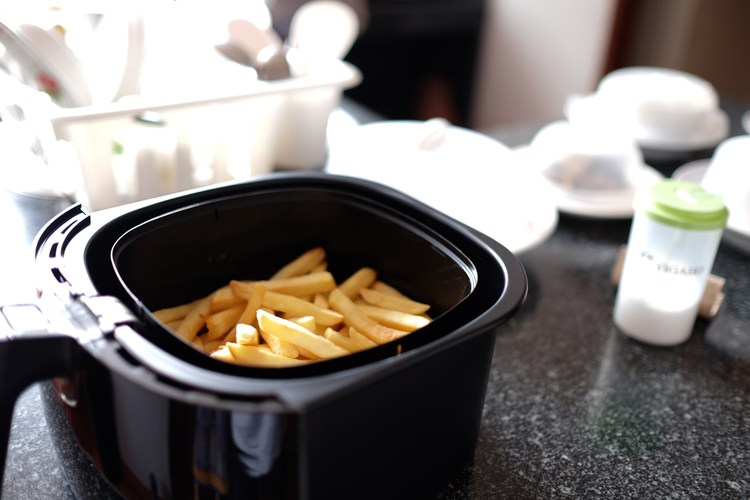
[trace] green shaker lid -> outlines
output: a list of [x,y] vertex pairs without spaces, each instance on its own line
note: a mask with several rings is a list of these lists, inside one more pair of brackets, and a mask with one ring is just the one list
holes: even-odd
[[645,213],[649,218],[670,226],[693,230],[711,230],[725,228],[729,212],[720,196],[708,192],[702,187],[695,183],[670,179],[664,179],[659,182],[643,188],[637,193],[634,204],[634,208]]

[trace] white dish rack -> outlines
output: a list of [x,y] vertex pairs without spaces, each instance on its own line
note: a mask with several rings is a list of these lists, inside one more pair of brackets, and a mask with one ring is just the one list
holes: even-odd
[[[77,198],[91,210],[98,210],[216,183],[246,179],[252,176],[265,174],[275,169],[306,169],[323,168],[327,153],[326,130],[329,116],[338,106],[344,90],[356,86],[362,77],[358,69],[350,64],[339,60],[332,60],[325,70],[309,75],[274,81],[260,81],[241,94],[202,96],[193,100],[147,101],[143,99],[123,100],[113,103],[74,108],[50,106],[48,116],[56,139],[74,145],[82,179],[82,188]],[[113,158],[124,150],[117,137],[138,118],[148,113],[157,113],[174,138],[173,157],[164,165],[134,153],[138,160],[124,175],[113,167]]]

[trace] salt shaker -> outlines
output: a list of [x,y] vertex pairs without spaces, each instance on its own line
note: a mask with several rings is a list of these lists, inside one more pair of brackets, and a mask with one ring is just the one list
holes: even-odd
[[680,344],[688,339],[692,331],[702,297],[728,216],[728,211],[720,196],[710,193],[695,183],[665,179],[655,184],[641,188],[636,194],[634,201],[635,211],[613,314],[614,323],[626,335],[647,343],[666,346]]

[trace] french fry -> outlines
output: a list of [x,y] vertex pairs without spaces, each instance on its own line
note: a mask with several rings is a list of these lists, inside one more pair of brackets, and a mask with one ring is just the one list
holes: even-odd
[[329,309],[328,301],[326,297],[323,293],[316,293],[313,298],[313,299],[312,303],[318,307],[322,309]]
[[180,324],[176,331],[177,335],[190,342],[194,339],[198,332],[202,329],[205,324],[204,316],[208,315],[211,309],[212,295],[209,295],[196,303]]
[[259,334],[257,329],[251,325],[247,324],[240,323],[236,327],[235,333],[236,343],[243,345],[259,345]]
[[361,288],[358,292],[366,302],[374,306],[399,311],[410,314],[417,315],[424,313],[431,307],[429,305],[417,302],[405,297],[400,297],[371,289]]
[[300,356],[303,356],[311,360],[321,359],[320,357],[313,353],[301,347],[297,346],[294,346],[298,349]]
[[317,324],[313,316],[304,316],[302,317],[285,317],[286,320],[293,322],[314,333],[316,333],[316,326]]
[[259,346],[245,346],[234,343],[228,343],[227,346],[234,360],[243,364],[266,367],[280,367],[299,366],[308,363],[308,361],[291,358],[275,354]]
[[224,347],[218,349],[210,353],[210,355],[212,358],[226,362],[236,363],[236,361],[232,355],[228,347],[224,346]]
[[246,300],[234,295],[230,286],[227,285],[215,291],[213,295],[211,307],[211,312],[214,313],[222,311],[226,309],[242,303]]
[[322,272],[326,271],[328,267],[328,263],[324,261],[319,264],[312,269],[311,269],[310,273],[315,273]]
[[[299,356],[299,352],[293,344],[280,338],[261,327],[260,334],[273,353],[277,355],[292,358],[296,358]],[[265,311],[259,310],[265,313]]]
[[346,337],[339,332],[331,328],[327,328],[324,333],[324,337],[328,340],[345,349],[351,352],[356,352],[362,350],[352,338]]
[[380,280],[376,280],[370,287],[370,289],[383,293],[394,296],[398,297],[407,298],[405,295],[395,288],[391,286]]
[[369,288],[376,279],[377,275],[376,271],[370,268],[365,267],[360,269],[348,278],[337,287],[341,292],[350,299],[354,299],[358,294],[360,288]]
[[273,367],[293,366],[348,354],[373,347],[399,338],[429,323],[431,319],[425,313],[430,306],[415,301],[378,279],[375,269],[363,267],[351,275],[338,286],[328,269],[323,248],[315,248],[306,252],[279,270],[271,279],[262,281],[232,281],[206,297],[187,304],[155,311],[154,315],[178,335],[215,359],[254,366]]
[[225,343],[224,339],[218,339],[216,340],[204,341],[203,344],[202,349],[210,353],[220,348]]
[[257,311],[262,305],[263,299],[267,289],[262,285],[254,285],[250,294],[247,298],[246,308],[236,323],[252,324],[255,320]]
[[167,323],[166,324],[167,327],[174,331],[176,331],[182,321],[182,319],[180,319]]
[[244,304],[239,304],[206,317],[205,320],[208,331],[207,335],[209,340],[214,340],[223,336],[236,325],[245,308]]
[[192,308],[194,308],[201,299],[189,303],[169,308],[165,308],[152,313],[157,319],[166,324],[172,323],[185,318]]
[[409,333],[384,326],[373,319],[364,314],[342,291],[337,288],[330,293],[329,298],[329,303],[332,309],[341,313],[344,317],[344,323],[353,328],[375,343],[382,344],[400,338]]
[[367,316],[381,324],[388,327],[407,332],[411,332],[415,330],[423,327],[430,323],[430,320],[424,317],[384,308],[364,304],[355,306]]
[[296,277],[274,280],[252,282],[236,281],[230,283],[233,293],[237,296],[247,300],[254,284],[260,284],[266,287],[267,290],[294,296],[302,296],[313,295],[317,293],[327,292],[337,287],[332,274],[326,271],[321,273],[308,274]]
[[351,340],[362,350],[378,346],[377,344],[357,331],[356,329],[350,327],[348,332]]
[[269,280],[276,280],[299,276],[308,273],[325,259],[326,254],[323,248],[318,247],[307,251],[283,267],[272,276]]
[[322,358],[331,358],[345,355],[349,352],[331,342],[323,337],[317,335],[294,323],[269,314],[259,309],[257,317],[258,321],[261,328],[261,332],[266,331],[276,336],[281,339],[303,348]]
[[316,322],[326,326],[333,326],[343,322],[343,316],[337,312],[326,309],[322,309],[312,303],[293,296],[279,293],[271,291],[267,291],[264,296],[262,305],[270,309],[287,313],[297,316],[310,316],[314,317]]

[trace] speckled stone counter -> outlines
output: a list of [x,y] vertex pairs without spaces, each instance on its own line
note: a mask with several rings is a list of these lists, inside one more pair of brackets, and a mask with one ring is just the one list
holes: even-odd
[[467,499],[598,498],[750,498],[750,259],[722,243],[713,273],[727,278],[726,299],[719,313],[711,322],[699,319],[688,342],[678,347],[658,348],[631,340],[616,330],[610,319],[616,291],[609,279],[619,246],[627,241],[629,221],[591,221],[562,217],[556,233],[546,242],[521,257],[529,275],[530,291],[525,308],[498,332],[479,441],[473,465],[439,497],[443,500]]
[[[611,316],[615,290],[609,278],[619,246],[627,242],[630,221],[591,220],[562,216],[556,231],[546,242],[520,256],[528,272],[530,291],[524,308],[498,331],[479,439],[473,463],[438,496],[439,500],[604,498],[735,499],[750,498],[750,258],[722,242],[713,273],[726,278],[724,304],[713,321],[699,320],[689,341],[677,347],[657,348],[628,339],[613,326]],[[17,402],[3,486],[3,499],[45,499],[68,500],[76,498],[65,475],[76,469],[73,484],[96,484],[95,473],[61,464],[53,445],[38,386],[30,387]],[[30,199],[2,192],[0,230],[6,235],[4,259],[0,259],[0,298],[5,303],[28,296],[30,257],[23,257],[40,226],[60,210],[60,202]]]

